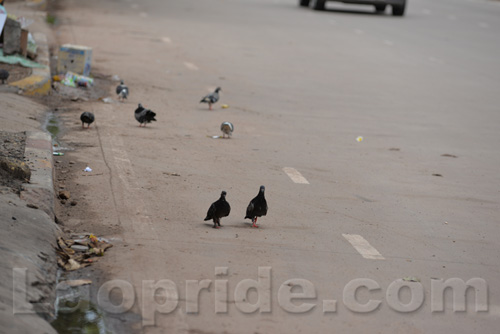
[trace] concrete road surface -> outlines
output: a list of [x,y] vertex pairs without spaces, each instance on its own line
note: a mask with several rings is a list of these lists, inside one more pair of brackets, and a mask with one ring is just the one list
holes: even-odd
[[[329,3],[327,12],[299,8],[294,0],[245,0],[95,1],[67,1],[66,10],[60,13],[59,41],[93,46],[95,73],[121,76],[132,91],[127,103],[88,103],[63,115],[67,125],[66,143],[81,143],[71,157],[94,168],[95,177],[76,172],[74,180],[87,211],[67,218],[67,226],[114,236],[117,244],[95,267],[105,273],[93,289],[101,288],[101,308],[119,313],[108,317],[108,324],[120,333],[497,333],[500,320],[500,206],[499,147],[500,109],[500,2],[477,0],[409,0],[405,18],[375,13],[373,8]],[[261,185],[265,185],[269,211],[255,230],[244,217],[246,207]],[[203,220],[207,210],[225,189],[232,210],[218,231]],[[139,102],[156,112],[158,121],[140,129],[132,114]],[[198,100],[217,86],[222,87],[221,99],[212,112]],[[78,115],[83,109],[96,112],[96,126],[87,131],[79,130]],[[236,128],[231,140],[213,139],[223,121],[231,121]],[[120,284],[124,297],[114,288],[110,296],[115,306],[104,303],[108,290]],[[120,313],[119,303],[130,312]]]

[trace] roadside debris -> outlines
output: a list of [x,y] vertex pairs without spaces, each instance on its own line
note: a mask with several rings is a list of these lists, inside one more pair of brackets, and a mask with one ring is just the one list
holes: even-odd
[[407,276],[409,277],[405,277],[401,280],[405,281],[412,282],[420,282],[420,279],[416,277]]
[[71,196],[70,197],[70,192],[65,190],[63,190],[59,191],[59,195],[58,193],[60,199],[65,200],[69,200]]
[[441,174],[435,173],[431,175],[438,177],[443,177],[443,175]]
[[175,176],[181,176],[181,175],[177,173],[167,172],[163,172],[164,175]]
[[114,102],[112,98],[110,97],[104,97],[106,98],[101,98],[101,101],[108,104],[111,103],[113,103]]
[[87,166],[84,170],[86,172],[92,172],[92,169],[91,168]]
[[225,104],[221,105],[222,110],[223,109],[226,109],[230,107],[228,106],[230,105]]
[[72,72],[84,76],[89,76],[91,70],[92,52],[92,48],[84,46],[75,45],[69,44],[65,44],[60,46],[58,54],[57,73],[63,73]]
[[445,157],[457,158],[457,156],[452,154],[443,154],[440,156]]
[[96,237],[94,234],[88,234],[84,238],[64,240],[61,236],[57,240],[56,252],[59,256],[58,265],[62,268],[68,271],[76,270],[90,265],[93,261],[92,257],[99,256],[103,256],[106,250],[113,246],[105,239]]
[[363,141],[363,137],[362,136],[358,136],[356,139],[357,142],[362,142]]
[[92,78],[74,73],[75,72],[67,72],[64,77],[61,81],[62,84],[69,87],[85,87],[85,88],[93,85],[94,81]]
[[66,285],[70,287],[75,287],[92,284],[92,281],[90,280],[84,279],[80,279],[78,280],[72,280],[60,282],[59,284]]

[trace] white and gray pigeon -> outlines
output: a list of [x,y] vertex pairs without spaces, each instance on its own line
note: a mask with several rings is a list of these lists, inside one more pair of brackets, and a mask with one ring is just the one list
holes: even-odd
[[152,121],[156,121],[155,117],[157,113],[155,113],[149,109],[144,108],[139,102],[138,107],[138,108],[137,108],[134,113],[136,119],[140,124],[141,128],[144,124],[144,128],[148,122],[149,123]]
[[127,86],[125,85],[123,79],[120,84],[116,88],[116,94],[118,95],[118,99],[122,101],[127,98],[129,94],[129,90]]
[[228,139],[229,138],[230,138],[232,134],[233,130],[234,132],[234,127],[232,123],[230,122],[223,122],[220,128],[223,134],[222,138],[225,138],[226,134]]
[[221,91],[221,87],[217,87],[214,92],[211,93],[207,95],[201,99],[200,103],[208,103],[209,107],[209,110],[212,110],[212,104],[215,104],[219,99],[219,91]]

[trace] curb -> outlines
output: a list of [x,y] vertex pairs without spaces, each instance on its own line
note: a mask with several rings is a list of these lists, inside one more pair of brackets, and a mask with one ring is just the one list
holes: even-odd
[[20,196],[20,198],[30,204],[36,205],[38,207],[50,216],[53,221],[55,217],[54,207],[55,203],[54,178],[54,171],[52,143],[51,135],[44,132],[35,131],[27,133],[25,149],[25,158],[31,171],[31,176],[30,183],[24,184]]
[[49,54],[49,47],[47,37],[44,33],[34,33],[34,38],[38,47],[38,52],[37,61],[46,67],[42,68],[33,68],[32,75],[28,77],[10,84],[10,86],[16,87],[19,91],[20,89],[24,95],[37,96],[48,95],[51,90],[51,76]]

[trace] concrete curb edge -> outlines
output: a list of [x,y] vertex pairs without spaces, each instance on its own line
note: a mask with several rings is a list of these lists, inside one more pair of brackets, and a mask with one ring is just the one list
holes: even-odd
[[37,96],[48,95],[51,90],[51,77],[49,53],[49,48],[47,36],[45,34],[36,32],[33,36],[38,46],[38,52],[37,61],[41,64],[46,66],[43,68],[34,68],[30,77],[11,83],[9,85],[15,87],[19,90],[21,90],[24,95]]
[[53,149],[52,148],[52,140],[50,134],[39,131],[27,132],[25,151],[25,158],[31,171],[31,176],[30,183],[24,184],[20,195],[21,199],[25,201],[29,204],[35,205],[48,214],[54,221],[55,217],[54,207],[55,203],[54,178]]

